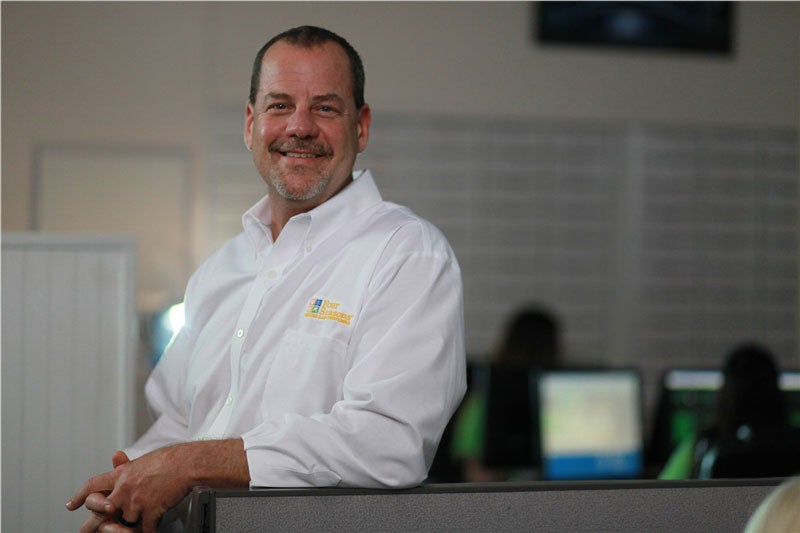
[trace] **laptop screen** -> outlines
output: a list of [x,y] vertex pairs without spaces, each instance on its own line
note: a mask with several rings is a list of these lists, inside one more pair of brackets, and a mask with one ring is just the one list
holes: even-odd
[[539,381],[540,427],[542,470],[545,479],[556,480],[637,478],[641,475],[643,466],[643,441],[640,375],[634,370],[585,370],[547,372],[542,374]]

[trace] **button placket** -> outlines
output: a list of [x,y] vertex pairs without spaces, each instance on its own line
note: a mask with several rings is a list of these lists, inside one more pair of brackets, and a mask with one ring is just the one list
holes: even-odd
[[219,414],[205,434],[210,438],[224,438],[227,433],[235,408],[239,385],[240,377],[241,360],[246,337],[262,301],[279,281],[282,276],[283,270],[302,247],[305,240],[299,234],[307,225],[308,221],[302,220],[300,224],[294,223],[287,229],[296,235],[287,234],[287,237],[266,251],[259,254],[256,260],[256,276],[240,313],[234,330],[230,348],[231,360],[231,386]]

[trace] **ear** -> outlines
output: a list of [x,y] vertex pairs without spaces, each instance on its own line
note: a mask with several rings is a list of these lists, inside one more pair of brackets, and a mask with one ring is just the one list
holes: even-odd
[[369,131],[371,123],[371,111],[368,104],[365,103],[359,111],[357,122],[358,150],[359,153],[363,152],[367,147],[369,139]]
[[253,127],[254,113],[252,105],[249,101],[246,107],[245,121],[244,124],[244,142],[248,150],[252,150],[252,129]]

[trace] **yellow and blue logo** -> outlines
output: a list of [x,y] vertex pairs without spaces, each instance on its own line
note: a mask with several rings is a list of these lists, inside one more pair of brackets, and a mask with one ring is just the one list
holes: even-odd
[[340,304],[326,299],[312,298],[304,315],[306,317],[322,320],[332,320],[346,325],[350,325],[353,314],[348,314],[338,310]]

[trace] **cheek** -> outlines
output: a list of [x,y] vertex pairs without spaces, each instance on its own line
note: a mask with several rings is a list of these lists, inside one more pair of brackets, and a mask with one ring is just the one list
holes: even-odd
[[275,139],[279,130],[279,125],[274,122],[276,121],[257,121],[254,125],[253,133],[254,137],[254,142],[264,145],[267,145]]
[[263,143],[267,138],[269,134],[269,127],[265,124],[259,124],[255,133],[256,139],[259,143]]
[[337,150],[340,156],[355,156],[361,149],[357,127],[353,126],[348,128],[331,130],[326,132],[326,137],[331,145]]

